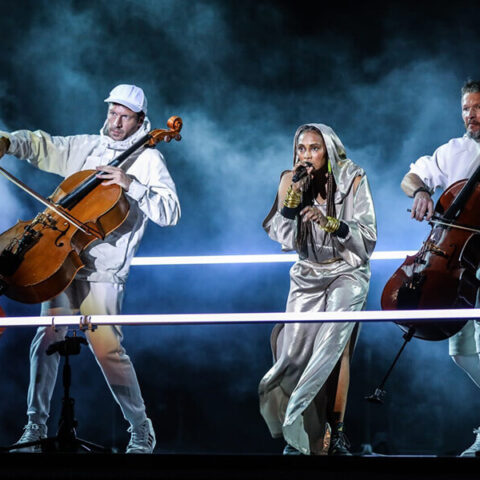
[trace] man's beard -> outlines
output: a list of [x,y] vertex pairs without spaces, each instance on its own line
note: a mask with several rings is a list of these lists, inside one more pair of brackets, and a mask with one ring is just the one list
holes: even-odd
[[473,132],[467,131],[466,133],[468,138],[470,138],[476,141],[476,142],[480,142],[480,130],[478,130]]

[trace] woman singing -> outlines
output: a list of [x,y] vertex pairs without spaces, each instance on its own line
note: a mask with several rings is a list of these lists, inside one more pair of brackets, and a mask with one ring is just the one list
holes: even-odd
[[[370,277],[369,259],[376,244],[376,222],[372,197],[364,170],[347,158],[343,144],[331,128],[321,124],[309,124],[299,127],[294,138],[294,168],[282,174],[276,201],[263,225],[270,238],[280,243],[284,250],[297,250],[300,259],[290,269],[290,287],[286,310],[290,312],[350,311],[361,310],[365,307]],[[272,332],[271,343],[275,363],[261,381],[259,388],[261,412],[273,437],[283,437],[287,444],[283,454],[330,455],[350,455],[343,422],[349,384],[350,361],[359,326],[351,322],[334,323],[293,323],[276,325]]]

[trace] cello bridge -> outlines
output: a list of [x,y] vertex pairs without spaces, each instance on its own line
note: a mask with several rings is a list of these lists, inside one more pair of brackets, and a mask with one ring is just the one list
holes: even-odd
[[36,225],[40,225],[44,228],[50,228],[53,230],[57,230],[56,223],[57,225],[57,220],[54,219],[51,214],[39,213],[32,222],[30,226],[32,227]]
[[54,243],[58,247],[62,247],[65,245],[61,240],[64,235],[68,232],[70,228],[70,224],[68,222],[64,222],[64,229],[62,229],[57,226],[58,222],[51,214],[45,213],[39,213],[28,227],[25,228],[32,229],[37,225],[41,225],[42,229],[50,229],[59,232],[59,234]]
[[448,257],[447,253],[432,242],[426,242],[425,244],[426,250],[435,254],[438,255],[445,257]]

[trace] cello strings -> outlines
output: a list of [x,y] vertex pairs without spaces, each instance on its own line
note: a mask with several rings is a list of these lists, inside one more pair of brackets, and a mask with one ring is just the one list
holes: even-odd
[[473,232],[474,233],[480,233],[480,229],[469,227],[468,227],[461,225],[444,222],[435,218],[431,220],[431,223],[443,225],[453,228],[469,231]]
[[[435,215],[434,214],[429,222],[429,223],[433,223],[459,229],[470,231],[476,233],[480,233],[480,229],[471,227],[464,226],[464,225],[445,222],[441,220],[443,217]],[[411,212],[412,210],[407,208],[407,212]]]
[[93,235],[100,239],[104,239],[101,235],[89,226],[84,224],[65,211],[61,210],[50,200],[35,192],[18,179],[0,166],[0,173],[6,178],[18,187],[34,198],[45,206],[50,209],[69,222],[74,224],[79,230],[88,235]]

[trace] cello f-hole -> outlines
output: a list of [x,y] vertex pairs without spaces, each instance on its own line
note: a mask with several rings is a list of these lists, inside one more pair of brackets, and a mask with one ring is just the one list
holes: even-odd
[[70,228],[71,225],[69,223],[65,222],[64,225],[66,225],[66,229],[62,230],[57,227],[54,229],[60,232],[59,236],[55,239],[55,246],[59,247],[63,247],[64,245],[64,243],[59,241],[61,238],[66,235],[66,234]]

